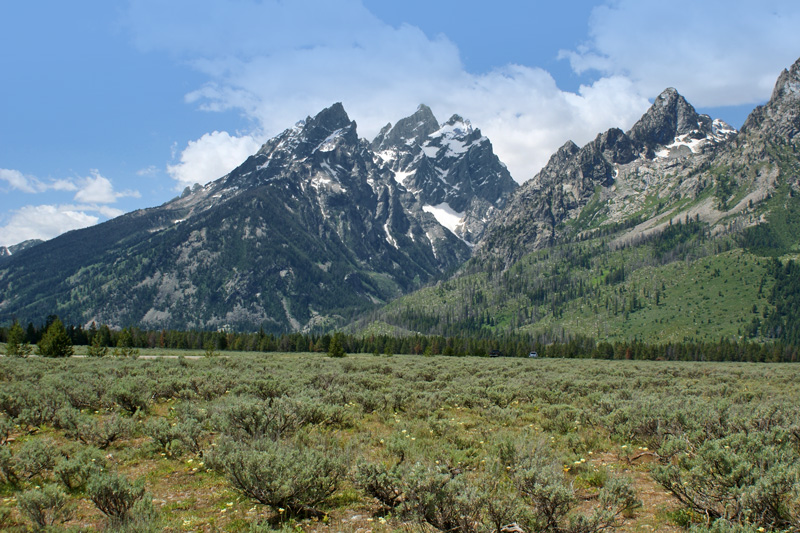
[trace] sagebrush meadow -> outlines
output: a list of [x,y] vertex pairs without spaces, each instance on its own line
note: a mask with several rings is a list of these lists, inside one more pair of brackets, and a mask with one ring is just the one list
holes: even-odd
[[607,530],[796,531],[800,524],[800,416],[800,370],[796,365],[731,363],[351,355],[338,359],[315,353],[265,354],[224,352],[225,357],[178,358],[7,358],[0,361],[2,529],[15,531],[53,527],[76,530],[181,531],[257,531],[263,529],[334,531],[497,531],[512,523],[524,531],[583,532]]

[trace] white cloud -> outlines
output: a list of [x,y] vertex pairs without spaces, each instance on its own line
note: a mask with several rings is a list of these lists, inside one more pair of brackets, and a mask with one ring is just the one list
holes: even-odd
[[63,179],[58,179],[60,180],[55,180],[50,184],[49,188],[53,190],[60,191],[76,191],[78,188],[75,183],[69,180]]
[[80,181],[80,187],[74,197],[75,201],[97,204],[106,204],[116,202],[118,198],[127,197],[138,197],[141,195],[136,191],[127,190],[120,192],[116,192],[110,180],[100,175],[99,171],[93,169],[91,172],[92,176],[85,178]]
[[94,225],[103,219],[112,218],[123,214],[122,210],[105,205],[116,202],[121,197],[140,197],[139,192],[128,190],[120,192],[115,191],[110,180],[104,177],[96,170],[91,170],[91,176],[73,181],[64,179],[44,183],[33,176],[25,176],[19,171],[0,169],[0,178],[7,182],[14,188],[25,192],[40,193],[50,190],[61,192],[75,192],[74,199],[78,204],[59,203],[55,204],[27,205],[0,218],[6,224],[0,228],[0,245],[8,246],[30,239],[38,239],[47,240],[68,231]]
[[[419,103],[427,103],[442,122],[455,112],[469,119],[491,139],[496,151],[518,181],[528,180],[564,142],[571,139],[581,145],[609,127],[629,128],[649,106],[648,102],[668,86],[675,86],[698,107],[764,100],[781,69],[792,63],[798,51],[797,10],[790,1],[760,4],[716,0],[683,4],[679,9],[666,7],[663,2],[622,0],[596,10],[591,23],[592,41],[579,51],[567,54],[576,70],[596,69],[603,77],[573,93],[560,90],[548,71],[523,65],[509,65],[487,73],[466,72],[457,47],[444,36],[431,39],[414,26],[391,27],[375,17],[357,0],[299,0],[291,2],[242,0],[225,4],[193,0],[174,0],[166,5],[156,0],[135,0],[128,14],[135,41],[145,50],[166,50],[208,76],[208,83],[187,95],[187,101],[209,111],[238,110],[255,121],[259,139],[272,136],[339,100],[358,123],[360,135],[371,139],[385,123],[411,114]],[[167,169],[182,184],[202,183],[220,177],[243,161],[246,150],[236,151],[235,138],[215,133],[189,143],[178,164]],[[746,38],[752,30],[758,39]],[[215,160],[230,157],[224,165]]]
[[675,87],[695,106],[708,107],[759,103],[767,99],[781,70],[791,65],[800,54],[800,4],[795,0],[768,0],[757,2],[746,0],[711,0],[681,3],[679,7],[652,0],[618,0],[609,5],[595,8],[590,21],[590,41],[576,51],[563,52],[577,72],[595,70],[604,75],[624,76],[630,79],[641,94],[655,96],[667,87]]
[[151,165],[147,167],[139,170],[135,173],[139,176],[148,177],[156,176],[159,172],[159,170],[155,165]]
[[0,179],[7,182],[12,188],[25,192],[31,193],[40,192],[41,183],[33,177],[23,175],[20,171],[11,169],[0,169]]
[[0,228],[0,245],[5,246],[13,245],[29,239],[38,239],[47,240],[68,231],[87,227],[95,224],[99,221],[98,217],[76,209],[72,206],[44,205],[32,206],[28,205],[13,212],[7,224]]
[[41,193],[48,190],[67,191],[73,191],[77,189],[74,183],[68,180],[54,180],[49,183],[45,183],[33,176],[25,175],[20,171],[12,169],[4,169],[0,168],[0,180],[6,181],[11,188],[28,193]]
[[[222,8],[214,3],[177,0],[165,6],[154,0],[134,1],[128,17],[137,43],[144,49],[164,49],[184,59],[210,78],[207,84],[187,95],[187,100],[209,111],[238,110],[257,121],[259,138],[272,136],[339,100],[358,123],[360,135],[371,139],[388,120],[393,122],[412,113],[420,103],[429,104],[441,122],[454,113],[467,117],[493,141],[496,151],[519,182],[530,178],[559,146],[570,139],[584,143],[603,128],[632,125],[649,104],[626,83],[603,81],[574,94],[559,90],[549,72],[516,64],[477,76],[464,70],[457,47],[443,36],[431,40],[417,27],[406,25],[395,28],[380,21],[355,0],[335,2],[306,0],[290,2],[244,0]],[[254,151],[255,140],[215,132],[190,143],[180,156],[180,164],[168,166],[169,174],[183,185],[208,182],[227,173]]]
[[196,183],[205,184],[228,173],[257,151],[261,143],[251,136],[232,136],[226,132],[215,131],[205,134],[197,141],[189,141],[188,146],[180,153],[180,163],[173,165],[168,165],[167,170],[171,177],[178,181],[178,188],[192,185]]

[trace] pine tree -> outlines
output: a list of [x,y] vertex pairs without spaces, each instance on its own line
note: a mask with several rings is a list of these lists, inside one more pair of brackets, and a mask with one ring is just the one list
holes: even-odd
[[28,343],[26,337],[25,332],[17,320],[15,320],[8,333],[8,337],[5,352],[6,356],[13,357],[26,357],[31,354],[32,348]]
[[134,348],[134,344],[133,337],[130,330],[128,328],[124,328],[120,334],[117,343],[117,347],[114,351],[114,356],[131,357],[137,357],[139,353],[138,349]]
[[336,333],[331,340],[329,346],[327,354],[330,357],[335,357],[340,358],[346,356],[346,353],[342,345],[341,337],[341,333]]
[[60,319],[55,318],[48,327],[37,346],[37,354],[46,357],[67,357],[72,356],[74,352],[72,343],[63,324]]
[[108,351],[108,346],[103,344],[101,336],[102,335],[96,334],[92,336],[92,340],[90,345],[88,349],[88,355],[91,357],[103,357],[107,355]]

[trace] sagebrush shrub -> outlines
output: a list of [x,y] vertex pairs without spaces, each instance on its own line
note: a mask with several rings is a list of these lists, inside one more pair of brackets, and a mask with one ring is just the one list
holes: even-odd
[[247,443],[228,441],[220,443],[213,452],[206,454],[206,463],[224,472],[233,486],[247,496],[277,511],[282,508],[287,515],[315,515],[321,513],[319,506],[338,489],[345,476],[346,466],[342,452],[328,447],[295,442],[277,442],[267,438]]
[[103,469],[105,465],[105,458],[101,452],[97,449],[92,447],[84,447],[77,452],[63,457],[54,467],[54,475],[67,489],[72,491],[85,489],[91,476],[100,473]]
[[406,508],[420,519],[441,531],[455,531],[467,533],[483,530],[483,514],[487,496],[474,484],[469,483],[464,476],[443,465],[430,466],[417,463],[408,472],[406,482],[407,497]]
[[24,491],[17,496],[17,504],[21,514],[31,522],[35,530],[40,530],[60,524],[70,520],[74,513],[76,506],[60,488],[53,484],[46,484],[40,488],[36,488]]
[[108,394],[112,401],[131,414],[135,414],[137,412],[146,413],[153,398],[153,383],[148,380],[132,378],[124,378],[119,380],[109,389]]
[[49,439],[35,439],[29,440],[22,444],[14,456],[15,471],[28,479],[44,475],[45,472],[52,469],[58,457],[57,449],[55,443]]
[[400,505],[404,500],[405,485],[403,479],[406,473],[404,468],[398,463],[390,467],[380,463],[374,463],[362,462],[357,465],[355,477],[356,484],[369,495],[375,498],[387,509],[393,509]]
[[797,506],[793,504],[800,479],[800,455],[782,430],[773,430],[768,433],[755,431],[734,434],[724,438],[706,440],[690,453],[679,453],[677,463],[655,467],[653,478],[691,510],[713,519],[722,519],[732,523],[779,529],[792,527],[800,523]]
[[115,473],[103,471],[91,476],[88,483],[87,492],[90,498],[97,508],[110,519],[112,523],[123,523],[131,519],[131,512],[135,504],[145,496],[145,489],[142,482],[131,483],[126,477]]

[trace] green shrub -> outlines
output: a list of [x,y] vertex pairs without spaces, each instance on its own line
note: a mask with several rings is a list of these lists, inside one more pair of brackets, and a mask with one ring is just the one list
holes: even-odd
[[71,407],[64,407],[57,412],[55,425],[64,430],[67,437],[104,450],[114,442],[125,438],[131,434],[134,426],[133,421],[114,414],[110,416],[92,416],[84,414]]
[[512,476],[519,491],[532,505],[533,515],[532,529],[536,531],[564,533],[591,533],[617,527],[624,515],[629,514],[642,504],[637,499],[629,480],[612,478],[606,481],[598,496],[600,505],[589,515],[572,513],[578,501],[575,490],[565,477],[561,465],[547,445],[539,443],[533,451],[527,454],[517,452],[520,459],[517,465],[512,468]]
[[43,475],[47,471],[52,469],[55,464],[58,454],[55,443],[49,439],[34,439],[25,441],[14,456],[15,470],[28,479]]
[[468,533],[482,530],[483,514],[486,502],[486,495],[473,484],[468,483],[464,476],[443,465],[428,466],[417,463],[410,469],[407,479],[407,494],[406,509],[419,519],[442,531],[456,531]]
[[7,444],[10,436],[13,430],[14,426],[8,418],[0,417],[0,446]]
[[98,449],[91,447],[85,447],[73,454],[64,456],[54,467],[54,474],[68,490],[73,491],[81,490],[85,489],[91,476],[100,473],[105,465],[105,459],[102,453]]
[[7,445],[0,446],[0,471],[6,483],[16,484],[19,479],[13,453]]
[[178,454],[185,449],[196,453],[200,451],[200,439],[203,430],[201,424],[196,420],[192,418],[188,418],[182,421],[171,423],[167,420],[163,418],[154,418],[145,423],[145,433],[152,438],[154,443],[158,449],[170,455]]
[[89,480],[87,490],[89,497],[98,509],[109,518],[112,524],[120,524],[129,521],[132,517],[131,513],[136,503],[145,497],[145,489],[142,482],[131,483],[125,476],[105,471],[93,474]]
[[393,509],[399,506],[404,500],[405,485],[403,479],[406,473],[399,463],[389,467],[382,464],[361,462],[357,465],[355,477],[356,484],[370,496],[376,499],[387,509]]
[[316,446],[295,442],[276,442],[266,438],[249,443],[239,443],[228,440],[221,443],[214,451],[207,454],[206,463],[224,473],[234,487],[248,497],[277,511],[281,510],[289,516],[322,514],[320,507],[338,488],[345,476],[346,470],[343,454],[326,446]]
[[212,418],[213,426],[221,432],[237,439],[255,440],[265,438],[276,440],[290,437],[302,427],[308,424],[328,424],[341,426],[346,425],[347,416],[343,409],[334,405],[324,405],[318,401],[307,398],[278,397],[265,401],[260,401],[248,396],[228,396],[217,408]]
[[654,479],[674,495],[690,510],[713,520],[720,519],[733,523],[770,528],[790,528],[800,523],[800,510],[796,504],[798,482],[800,481],[800,456],[784,432],[776,430],[768,433],[756,431],[735,434],[721,439],[710,439],[700,444],[694,452],[677,454],[677,463],[656,467],[653,472]]
[[58,486],[51,484],[46,484],[40,488],[36,488],[24,491],[17,496],[17,504],[21,514],[33,524],[34,530],[42,530],[66,522],[72,518],[76,506]]
[[148,380],[140,378],[126,378],[118,380],[109,390],[108,394],[112,401],[131,414],[142,413],[146,413],[153,398],[152,388],[152,383]]
[[53,421],[57,412],[66,402],[66,398],[62,393],[51,387],[41,385],[35,390],[30,392],[26,397],[25,402],[16,419],[17,423],[24,427],[38,427]]

